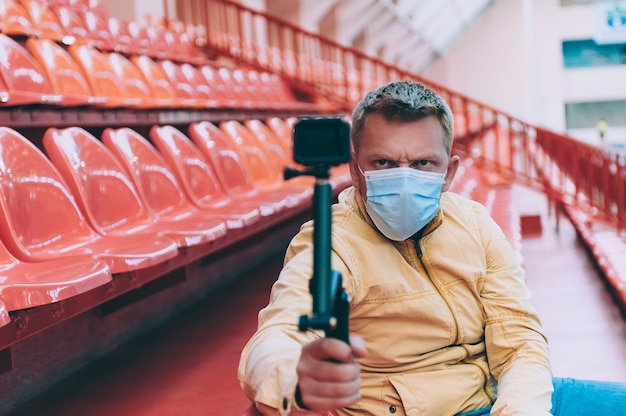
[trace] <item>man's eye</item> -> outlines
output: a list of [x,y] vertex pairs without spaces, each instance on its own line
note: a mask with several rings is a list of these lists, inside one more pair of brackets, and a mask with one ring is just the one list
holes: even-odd
[[427,166],[430,164],[430,161],[426,160],[420,160],[415,162],[414,161],[414,165],[418,167],[422,167]]
[[382,159],[380,160],[376,160],[375,163],[377,166],[382,167],[388,166],[388,161],[386,160],[382,160]]

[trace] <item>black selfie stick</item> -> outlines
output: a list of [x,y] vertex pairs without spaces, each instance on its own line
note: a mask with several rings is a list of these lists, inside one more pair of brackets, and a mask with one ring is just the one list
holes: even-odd
[[303,175],[314,176],[316,179],[314,187],[313,202],[313,275],[309,287],[313,300],[313,312],[311,316],[301,315],[299,322],[299,330],[304,331],[311,329],[319,329],[325,332],[326,337],[339,339],[349,344],[348,327],[350,298],[343,288],[341,273],[331,269],[331,236],[332,216],[331,212],[332,198],[332,188],[329,180],[331,163],[316,163],[305,170],[285,168],[284,175],[285,179]]

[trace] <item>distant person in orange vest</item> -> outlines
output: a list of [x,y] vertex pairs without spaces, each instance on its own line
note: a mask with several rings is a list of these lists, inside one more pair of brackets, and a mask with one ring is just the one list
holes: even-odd
[[597,124],[597,128],[600,140],[600,144],[603,145],[605,144],[605,135],[608,127],[608,123],[604,117],[603,117],[598,120]]

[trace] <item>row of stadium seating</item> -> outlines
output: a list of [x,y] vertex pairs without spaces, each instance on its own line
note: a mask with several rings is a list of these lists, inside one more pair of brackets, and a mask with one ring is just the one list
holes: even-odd
[[[305,177],[284,181],[281,166],[289,165],[290,139],[285,133],[291,131],[286,120],[273,118],[264,123],[259,120],[225,121],[217,125],[207,122],[190,124],[188,135],[172,126],[153,126],[148,139],[129,128],[105,129],[99,139],[80,127],[46,129],[43,139],[44,153],[23,135],[7,127],[0,127],[0,174],[3,178],[0,188],[0,253],[2,268],[0,323],[9,324],[8,312],[53,303],[110,283],[115,275],[161,264],[197,246],[197,256],[204,256],[248,235],[260,232],[294,214],[310,208],[313,188],[311,178]],[[351,183],[346,168],[336,168],[331,175],[335,193]]]
[[0,34],[1,65],[0,78],[5,85],[0,85],[0,90],[5,91],[1,101],[3,105],[12,106],[31,104],[44,104],[60,106],[88,106],[104,108],[133,108],[138,109],[155,108],[170,109],[175,108],[210,109],[219,108],[310,109],[315,108],[310,104],[298,102],[289,88],[280,77],[265,72],[243,69],[218,68],[208,64],[197,66],[187,63],[182,64],[169,60],[155,60],[146,55],[136,55],[129,58],[117,52],[104,52],[85,44],[63,46],[49,39],[28,38],[23,46],[8,36]]
[[191,63],[206,63],[206,58],[201,49],[205,36],[203,28],[192,25],[185,25],[177,20],[166,26],[153,21],[143,25],[135,21],[126,21],[109,16],[105,8],[96,0],[3,0],[0,4],[0,32],[10,36],[22,36],[49,39],[64,44],[90,44],[102,51],[114,51],[130,55],[134,54],[147,55],[153,58],[172,60]]

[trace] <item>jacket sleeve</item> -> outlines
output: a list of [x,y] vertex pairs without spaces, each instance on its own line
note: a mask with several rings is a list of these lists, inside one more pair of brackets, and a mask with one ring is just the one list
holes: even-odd
[[498,226],[485,212],[479,221],[479,229],[482,233],[486,256],[487,273],[481,293],[485,316],[485,338],[488,360],[491,372],[497,381],[498,394],[491,415],[498,416],[533,416],[550,415],[553,387],[547,340],[543,333],[540,320],[532,303],[532,296],[524,281],[524,274],[513,249]]
[[[286,253],[284,265],[277,280],[273,285],[268,306],[261,310],[258,317],[258,329],[245,346],[241,356],[238,372],[239,381],[246,395],[264,415],[297,415],[312,414],[297,407],[295,400],[295,393],[297,382],[296,368],[300,357],[302,345],[324,336],[321,331],[300,331],[298,327],[299,317],[304,314],[310,315],[312,310],[312,297],[309,290],[309,282],[312,276],[312,268],[313,258],[311,229],[304,226],[300,233],[294,237]],[[337,261],[337,256],[333,256],[333,267]]]

